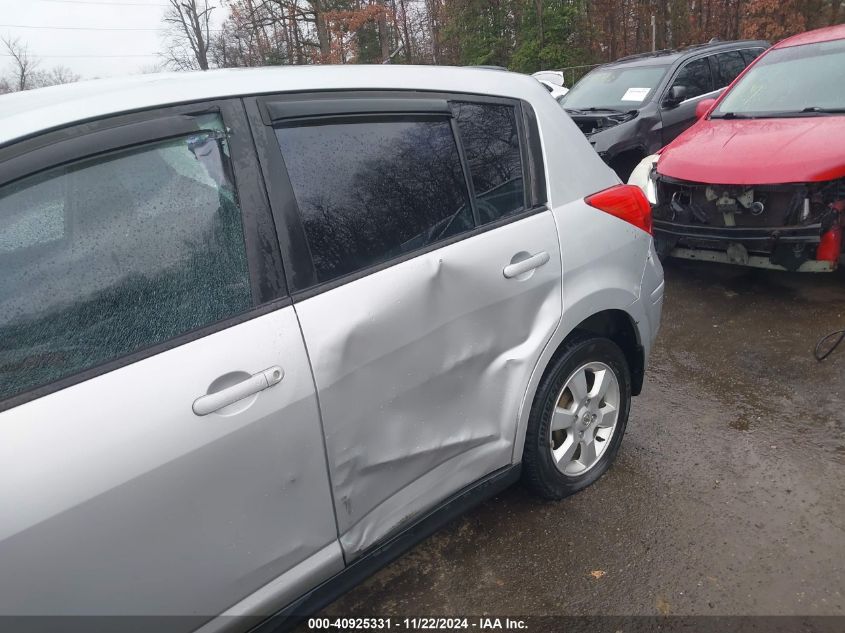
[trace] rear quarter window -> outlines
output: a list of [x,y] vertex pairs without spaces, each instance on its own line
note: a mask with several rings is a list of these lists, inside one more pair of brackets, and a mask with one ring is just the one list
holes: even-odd
[[460,137],[469,167],[480,224],[485,224],[526,209],[520,141],[515,107],[510,105],[453,102],[452,106],[458,125]]

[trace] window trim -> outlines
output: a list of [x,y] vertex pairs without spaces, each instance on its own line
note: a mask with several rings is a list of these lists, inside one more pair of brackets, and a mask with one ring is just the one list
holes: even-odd
[[412,115],[417,114],[437,114],[452,117],[448,102],[444,99],[422,98],[397,98],[361,96],[353,98],[321,98],[294,100],[262,100],[262,121],[267,125],[305,121],[311,121],[315,119],[392,113]]
[[548,203],[548,196],[546,182],[546,169],[537,116],[532,106],[523,100],[520,104],[523,118],[524,141],[526,146],[525,156],[526,184],[526,192],[529,194],[527,208],[536,208],[545,207]]
[[[240,98],[232,98],[147,110],[112,116],[48,131],[0,148],[0,182],[7,184],[71,162],[76,162],[109,153],[162,141],[183,135],[173,133],[186,119],[209,114],[219,114],[226,129],[234,183],[244,231],[244,246],[248,265],[253,306],[243,312],[65,376],[55,381],[26,390],[0,401],[0,412],[10,409],[223,330],[290,305],[292,302],[287,289],[272,216],[263,186],[253,143]],[[30,170],[23,174],[11,164],[24,160]],[[69,149],[53,153],[54,147],[68,142]],[[6,174],[17,174],[9,181]]]
[[[719,67],[718,63],[716,59],[716,55],[722,53],[717,53],[712,55],[708,56],[708,64],[710,71],[711,79],[711,83],[714,90],[717,90],[716,85],[722,80],[720,79],[717,82],[717,75],[719,75]],[[742,60],[742,56],[740,52],[740,57]]]
[[482,225],[480,221],[480,215],[477,202],[474,185],[468,163],[462,138],[459,132],[458,118],[453,115],[450,120],[450,126],[457,149],[459,160],[467,191],[468,199],[472,214],[473,220],[473,228],[477,228]]
[[[332,90],[261,95],[244,99],[245,106],[274,215],[288,286],[295,303],[432,251],[497,228],[547,210],[544,162],[536,116],[531,105],[521,99],[468,93],[408,90],[387,91],[379,90]],[[267,103],[365,98],[385,104],[384,112],[368,112],[364,118],[375,119],[403,114],[400,103],[404,99],[419,100],[420,95],[433,100],[460,101],[483,104],[506,105],[514,107],[519,134],[526,206],[522,212],[505,216],[479,227],[469,168],[459,135],[455,136],[476,224],[473,229],[325,282],[318,282],[298,206],[273,125],[268,124]],[[346,115],[333,120],[362,121],[361,115]],[[430,112],[434,117],[451,116],[453,135],[456,130],[451,110],[448,115]],[[319,116],[297,118],[295,124],[323,118]]]
[[[200,131],[195,122],[196,115],[181,114],[129,123],[112,128],[94,130],[88,133],[64,139],[29,151],[11,152],[12,156],[0,161],[0,187],[4,187],[17,181],[68,164],[75,163],[102,155],[129,149],[133,147],[189,135]],[[214,114],[215,110],[209,110],[206,114]]]

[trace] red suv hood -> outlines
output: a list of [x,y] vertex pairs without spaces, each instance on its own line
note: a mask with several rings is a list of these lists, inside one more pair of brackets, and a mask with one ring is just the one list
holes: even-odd
[[825,181],[845,177],[845,116],[814,116],[801,118],[716,120],[702,119],[663,150],[657,165],[657,171],[661,174],[682,180],[705,183],[750,185]]

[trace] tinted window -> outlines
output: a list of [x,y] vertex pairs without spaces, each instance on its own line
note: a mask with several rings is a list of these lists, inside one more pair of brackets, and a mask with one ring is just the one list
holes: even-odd
[[458,123],[460,135],[470,170],[480,221],[483,224],[525,208],[522,166],[516,114],[513,106],[456,102],[452,104]]
[[707,58],[702,58],[688,63],[680,69],[670,87],[683,86],[687,89],[685,99],[693,98],[709,92],[713,90],[712,84],[710,67]]
[[[0,389],[1,400],[247,310],[251,300],[240,213],[228,169],[225,142],[220,132],[212,130],[57,168],[0,188]],[[211,124],[219,123],[217,117],[209,117]]]
[[318,280],[323,282],[361,269],[465,231],[474,226],[465,180],[450,123],[446,120],[396,120],[344,123],[281,128],[276,131],[300,211]]
[[762,54],[766,50],[763,48],[754,48],[750,49],[743,49],[742,52],[744,58],[747,66],[755,59]]
[[720,53],[715,55],[711,58],[714,62],[715,79],[717,88],[725,87],[731,83],[747,65],[740,51],[728,51],[730,52]]

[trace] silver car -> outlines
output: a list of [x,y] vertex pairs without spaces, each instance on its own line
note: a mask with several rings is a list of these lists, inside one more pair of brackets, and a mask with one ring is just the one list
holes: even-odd
[[518,480],[547,499],[561,499],[596,481],[614,460],[659,325],[664,275],[652,247],[650,208],[639,188],[621,184],[546,90],[532,77],[484,69],[346,66],[175,74],[81,83],[0,97],[0,614],[18,616],[162,616],[156,630],[243,630],[263,620],[272,627],[317,608],[470,506]]

